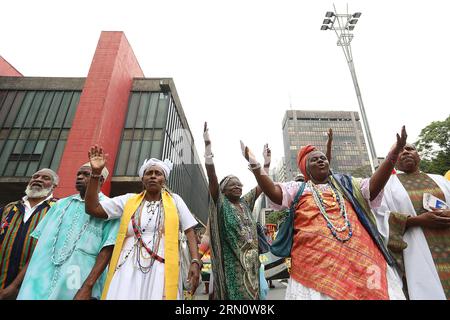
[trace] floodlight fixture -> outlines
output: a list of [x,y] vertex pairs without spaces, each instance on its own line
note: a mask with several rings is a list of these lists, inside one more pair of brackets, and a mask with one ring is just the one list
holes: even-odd
[[334,12],[328,11],[325,15],[326,18],[323,23],[321,30],[333,30],[338,38],[337,45],[341,47],[345,56],[352,78],[357,97],[365,135],[365,139],[367,139],[367,144],[369,153],[371,168],[373,174],[375,166],[378,162],[374,145],[370,130],[368,121],[361,95],[354,65],[351,47],[351,43],[353,39],[353,31],[358,20],[361,16],[361,12],[349,13],[338,13],[334,7]]

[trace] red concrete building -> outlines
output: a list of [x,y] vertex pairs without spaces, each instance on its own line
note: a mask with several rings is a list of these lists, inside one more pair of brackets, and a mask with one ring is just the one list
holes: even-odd
[[[58,172],[61,182],[54,195],[62,198],[76,192],[74,186],[76,172],[80,165],[88,161],[87,152],[92,144],[101,145],[109,154],[107,167],[111,174],[101,190],[108,195],[116,195],[140,190],[141,186],[137,171],[144,158],[170,158],[175,164],[168,186],[184,198],[191,210],[201,221],[206,222],[208,209],[208,192],[205,176],[201,167],[191,132],[172,78],[145,78],[128,40],[123,32],[102,32],[86,78],[75,78],[25,77],[7,61],[0,56],[0,205],[20,198],[31,175],[40,168],[48,167]],[[176,142],[181,136],[189,144]]]

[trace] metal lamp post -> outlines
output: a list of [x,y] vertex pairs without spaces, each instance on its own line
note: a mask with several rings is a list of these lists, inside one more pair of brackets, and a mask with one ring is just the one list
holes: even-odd
[[364,107],[353,61],[351,46],[351,42],[353,38],[352,32],[362,13],[358,12],[351,14],[341,14],[337,13],[334,7],[334,12],[330,11],[326,12],[324,20],[321,27],[321,30],[331,30],[335,31],[337,38],[337,45],[342,47],[351,74],[357,97],[364,128],[369,148],[370,156],[370,160],[372,172],[374,172],[375,166],[378,162],[366,114]]

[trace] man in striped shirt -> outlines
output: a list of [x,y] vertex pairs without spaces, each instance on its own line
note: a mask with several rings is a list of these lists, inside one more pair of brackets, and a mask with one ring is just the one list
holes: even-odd
[[15,299],[18,293],[25,274],[25,267],[30,259],[37,242],[37,240],[29,236],[42,219],[50,208],[57,201],[53,197],[53,190],[58,185],[59,179],[58,175],[51,169],[44,168],[33,174],[25,190],[25,196],[20,200],[11,203],[0,209],[0,300],[5,299]]

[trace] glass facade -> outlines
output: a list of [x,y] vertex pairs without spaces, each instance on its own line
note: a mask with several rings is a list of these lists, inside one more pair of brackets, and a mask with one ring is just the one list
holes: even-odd
[[140,165],[146,158],[161,158],[163,142],[163,134],[168,113],[169,95],[159,92],[132,92],[129,101],[129,107],[123,132],[121,145],[114,172],[114,176],[136,176]]
[[[167,184],[170,189],[182,197],[192,212],[202,223],[206,224],[208,214],[209,194],[206,178],[194,144],[192,136],[173,83],[172,79],[134,79],[128,102],[128,108],[112,179],[110,197],[131,192],[140,192],[143,188],[137,172],[145,158],[169,159],[175,164]],[[65,78],[34,78],[20,77],[20,79],[7,79],[0,83],[0,189],[8,188],[11,193],[0,194],[0,205],[16,199],[21,196],[29,177],[40,168],[47,167],[57,172],[80,98],[85,79]],[[163,90],[160,80],[167,85]]]
[[[172,92],[165,92],[159,91],[132,91],[129,100],[128,111],[122,136],[120,148],[115,167],[111,193],[112,197],[127,192],[139,192],[142,188],[138,173],[140,165],[148,158],[169,159],[175,164],[166,185],[170,190],[180,195],[197,218],[206,224],[208,214],[209,192],[205,176],[185,117]],[[145,87],[146,82],[150,88],[155,79],[139,79],[139,85]]]
[[170,101],[167,123],[165,130],[163,153],[162,159],[170,159],[174,164],[173,170],[169,178],[168,185],[171,190],[180,195],[187,204],[191,211],[206,224],[207,220],[210,197],[206,178],[199,158],[195,148],[192,135],[189,128],[187,127],[187,123],[182,121],[182,117],[172,98]]
[[283,121],[283,137],[284,143],[287,175],[289,180],[293,179],[299,172],[297,166],[296,159],[299,148],[308,144],[314,145],[321,151],[326,152],[326,145],[328,137],[327,133],[329,128],[333,128],[333,136],[331,169],[335,172],[350,174],[356,176],[365,177],[371,175],[370,162],[366,146],[360,121],[357,112],[321,111],[313,111],[294,110],[287,111]]
[[46,167],[57,171],[80,96],[81,91],[12,90],[0,90],[0,176],[9,177],[29,177],[40,168]]

